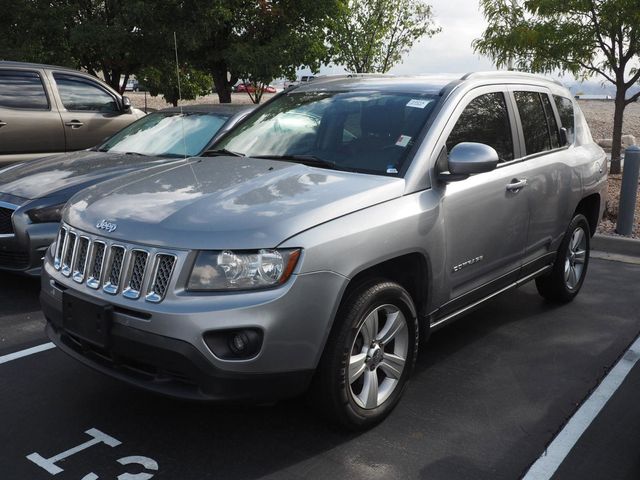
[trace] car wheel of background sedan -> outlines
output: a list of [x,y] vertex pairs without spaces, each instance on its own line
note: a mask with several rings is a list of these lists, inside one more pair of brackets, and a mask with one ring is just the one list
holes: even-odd
[[328,341],[311,390],[311,401],[317,405],[329,419],[349,429],[356,430],[368,428],[383,420],[391,411],[400,399],[414,365],[418,348],[418,326],[415,308],[412,299],[405,289],[395,282],[379,280],[365,283],[351,292],[340,307],[336,323]]
[[572,301],[580,290],[587,272],[590,249],[590,227],[585,216],[578,214],[573,219],[567,231],[560,247],[551,273],[536,279],[536,285],[539,293],[546,299],[554,302],[563,303]]

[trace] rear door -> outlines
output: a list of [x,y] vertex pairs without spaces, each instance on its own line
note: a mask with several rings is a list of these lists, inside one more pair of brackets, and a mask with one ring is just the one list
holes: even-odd
[[517,159],[520,151],[514,118],[514,112],[506,91],[497,87],[485,87],[473,91],[461,102],[444,132],[447,153],[460,142],[477,142],[492,146],[499,154],[499,165],[495,170],[471,176],[464,180],[447,183],[442,205],[445,228],[446,252],[451,301],[441,309],[441,314],[446,314],[483,297],[515,281],[518,275],[526,242],[528,221],[527,190],[513,187],[521,180],[521,162]]
[[0,163],[5,162],[23,160],[65,151],[65,139],[62,121],[53,101],[49,96],[45,87],[46,79],[39,70],[9,69],[0,69]]
[[79,150],[95,146],[135,120],[135,115],[121,111],[121,101],[115,94],[98,83],[85,77],[65,72],[53,72],[52,78],[56,85],[61,105],[61,114],[65,128],[66,144],[67,151]]
[[[523,165],[523,175],[527,180],[529,219],[529,225],[521,277],[530,275],[551,262],[568,224],[566,219],[571,218],[572,199],[572,189],[581,189],[579,177],[573,175],[569,160],[570,152],[567,145],[562,145],[557,112],[553,99],[548,90],[540,87],[523,87],[512,87],[512,98],[518,111],[520,123],[520,132],[524,150]],[[572,137],[572,128],[568,133]]]

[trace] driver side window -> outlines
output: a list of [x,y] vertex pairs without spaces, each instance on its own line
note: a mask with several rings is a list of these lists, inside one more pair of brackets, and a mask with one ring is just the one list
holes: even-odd
[[464,142],[478,142],[492,147],[497,151],[500,163],[514,160],[513,142],[510,123],[504,93],[496,92],[478,96],[469,103],[462,113],[457,121],[446,142],[446,146],[448,153],[456,144]]

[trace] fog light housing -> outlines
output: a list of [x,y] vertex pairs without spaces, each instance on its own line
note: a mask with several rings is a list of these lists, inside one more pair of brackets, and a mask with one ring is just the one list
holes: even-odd
[[217,331],[211,331],[204,334],[204,341],[216,357],[227,360],[240,360],[249,359],[256,356],[262,347],[263,335],[262,331],[256,328],[248,328],[246,329],[240,329]]

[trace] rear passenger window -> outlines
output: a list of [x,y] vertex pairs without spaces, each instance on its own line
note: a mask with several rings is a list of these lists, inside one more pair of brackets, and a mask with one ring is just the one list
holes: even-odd
[[514,159],[512,134],[505,99],[502,93],[497,92],[482,95],[472,100],[462,113],[449,136],[446,143],[447,150],[450,152],[455,145],[464,142],[476,142],[491,146],[497,151],[500,162],[506,162]]
[[49,110],[49,103],[40,76],[35,72],[14,71],[0,70],[0,107],[23,109]]
[[78,77],[68,75],[54,74],[54,76],[62,102],[65,108],[70,111],[85,111],[108,112],[114,112],[118,111],[118,107],[114,98],[109,94],[96,85]]
[[550,100],[548,94],[541,94],[541,97],[547,120],[551,141],[551,148],[560,148],[560,139],[559,130]]
[[574,143],[575,131],[575,127],[573,103],[570,99],[563,97],[554,95],[554,99],[557,107],[561,123],[561,127],[565,128],[567,132],[567,139],[569,144]]
[[552,149],[551,144],[547,119],[539,92],[515,92],[514,94],[522,125],[525,142],[526,151],[526,155],[530,155]]

